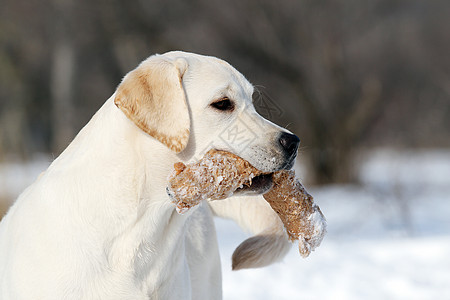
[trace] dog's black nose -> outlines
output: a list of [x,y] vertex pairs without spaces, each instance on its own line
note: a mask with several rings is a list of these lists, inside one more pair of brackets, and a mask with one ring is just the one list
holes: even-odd
[[297,153],[298,147],[300,143],[300,139],[295,135],[284,132],[280,134],[279,141],[286,154],[287,157],[293,156]]

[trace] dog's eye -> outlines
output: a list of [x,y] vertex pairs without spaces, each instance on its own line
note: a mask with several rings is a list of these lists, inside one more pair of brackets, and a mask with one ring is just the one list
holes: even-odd
[[211,104],[211,106],[218,110],[223,111],[232,111],[234,108],[234,103],[227,97],[225,97]]

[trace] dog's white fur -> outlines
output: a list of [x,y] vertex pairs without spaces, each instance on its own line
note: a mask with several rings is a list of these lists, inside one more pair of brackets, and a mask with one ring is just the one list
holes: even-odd
[[[239,133],[245,138],[259,137],[238,154],[258,168],[268,172],[278,170],[284,162],[277,140],[278,133],[287,131],[258,116],[252,104],[253,87],[244,77],[227,63],[216,58],[180,52],[171,52],[163,55],[151,56],[126,76],[118,88],[67,148],[35,182],[23,192],[1,223],[0,230],[0,299],[78,299],[221,299],[221,270],[213,219],[213,215],[230,218],[257,235],[240,244],[233,257],[234,269],[265,266],[282,258],[290,246],[280,220],[261,196],[233,197],[227,200],[204,203],[183,215],[177,214],[165,190],[167,177],[172,171],[174,162],[189,162],[199,158],[211,147],[235,152],[240,141],[219,137],[229,128],[242,122],[247,130]],[[235,105],[233,111],[223,112],[213,108],[210,104],[224,97],[232,99]]]

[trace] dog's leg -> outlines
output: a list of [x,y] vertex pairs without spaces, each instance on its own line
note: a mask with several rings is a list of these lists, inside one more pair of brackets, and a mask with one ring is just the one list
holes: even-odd
[[201,203],[198,207],[192,214],[186,224],[188,228],[186,231],[186,257],[189,265],[192,290],[192,299],[201,300],[215,300],[222,299],[222,283],[220,259],[213,217],[213,215],[207,203]]
[[248,230],[256,235],[241,243],[234,252],[232,258],[232,269],[237,270],[247,268],[254,268],[263,267],[281,260],[287,253],[291,246],[281,220],[262,196],[240,196],[218,201],[210,201],[209,203],[215,215],[217,216],[231,219],[237,222],[243,229]]

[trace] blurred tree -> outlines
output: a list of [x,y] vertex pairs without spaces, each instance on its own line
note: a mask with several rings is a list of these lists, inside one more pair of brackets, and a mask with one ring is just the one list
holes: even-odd
[[75,82],[76,49],[73,38],[73,15],[74,9],[72,0],[52,0],[51,4],[53,13],[52,40],[51,54],[50,62],[51,66],[50,83],[50,90],[52,101],[52,120],[53,142],[52,149],[61,152],[69,143],[75,134],[75,129],[73,124],[74,102],[73,98]]
[[450,63],[448,53],[450,49],[450,32],[446,27],[450,3],[446,0],[374,0],[368,1],[348,0],[300,1],[236,0],[224,1],[214,0],[164,1],[148,0],[112,1],[34,0],[25,1],[2,0],[0,12],[0,152],[17,153],[23,156],[36,151],[60,152],[105,100],[111,95],[123,76],[148,55],[178,49],[222,57],[247,75],[263,96],[255,101],[261,113],[298,134],[303,141],[302,155],[309,157],[315,183],[341,182],[354,180],[353,166],[356,150],[365,147],[392,145],[407,146],[450,146]]
[[[299,116],[303,118],[296,127],[302,124],[305,129],[298,130],[312,148],[309,152],[316,183],[342,182],[353,180],[352,164],[353,150],[363,135],[367,134],[374,119],[381,111],[386,102],[381,96],[382,85],[375,74],[369,73],[357,78],[352,76],[351,60],[348,56],[348,44],[361,37],[347,23],[359,7],[354,2],[351,5],[329,1],[322,2],[306,1],[291,3],[279,9],[278,4],[270,1],[255,1],[234,3],[242,6],[239,11],[252,12],[255,18],[247,19],[237,16],[229,9],[229,15],[216,20],[221,35],[227,38],[231,52],[240,56],[245,60],[253,62],[253,67],[267,75],[281,79],[291,90],[296,99],[282,106],[293,115],[283,116],[292,120]],[[238,28],[248,28],[240,32]],[[301,108],[291,110],[291,106]],[[361,25],[371,27],[360,21]],[[232,31],[229,24],[235,27]],[[318,14],[310,14],[315,10]]]
[[[309,156],[316,183],[346,182],[355,180],[354,165],[355,150],[363,146],[374,131],[378,120],[382,119],[392,106],[400,100],[397,95],[411,90],[411,84],[417,93],[430,84],[428,76],[433,73],[423,68],[425,55],[432,53],[431,49],[424,50],[416,57],[407,57],[406,53],[413,55],[424,45],[419,45],[426,35],[421,36],[419,30],[430,21],[426,11],[434,11],[434,5],[425,5],[419,1],[372,1],[368,2],[352,1],[304,1],[276,3],[272,1],[249,0],[235,2],[231,5],[217,1],[214,5],[221,6],[221,17],[214,20],[220,36],[225,37],[227,50],[250,66],[252,74],[257,73],[258,81],[267,83],[268,89],[286,98],[288,89],[293,97],[278,106],[284,107],[285,113],[277,122],[288,120],[310,148],[305,153]],[[399,128],[400,123],[411,125],[410,115],[396,108],[397,118],[391,129]],[[416,107],[418,98],[410,94],[404,107]],[[376,136],[381,140],[377,147],[383,144],[384,132]],[[442,32],[436,27],[425,32]],[[417,133],[407,138],[411,141]],[[441,6],[450,7],[441,1]],[[445,17],[441,16],[441,22],[445,22]],[[437,66],[441,71],[444,66]],[[243,15],[252,16],[246,19]]]

